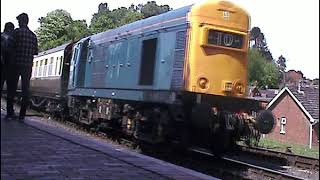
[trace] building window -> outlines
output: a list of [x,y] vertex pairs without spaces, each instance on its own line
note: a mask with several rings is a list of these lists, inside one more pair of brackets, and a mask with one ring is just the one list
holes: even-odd
[[280,134],[285,134],[285,132],[286,118],[284,117],[282,117],[280,121]]

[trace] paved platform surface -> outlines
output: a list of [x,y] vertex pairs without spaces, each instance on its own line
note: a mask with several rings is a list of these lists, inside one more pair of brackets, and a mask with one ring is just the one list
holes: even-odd
[[138,180],[151,179],[155,180],[160,179],[179,179],[183,180],[194,179],[215,179],[215,178],[178,166],[169,163],[116,147],[114,145],[99,141],[92,137],[79,135],[67,131],[61,128],[54,127],[47,124],[39,122],[35,117],[28,117],[23,123],[16,120],[4,120],[4,115],[1,111],[1,179],[5,180],[16,179],[72,179],[76,180],[85,179],[108,179],[112,180],[125,179],[136,179]]

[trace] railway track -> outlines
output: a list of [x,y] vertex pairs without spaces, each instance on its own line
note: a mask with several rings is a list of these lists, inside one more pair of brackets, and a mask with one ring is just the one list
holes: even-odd
[[[245,162],[226,156],[222,157],[221,156],[221,160],[226,161],[226,164],[231,164],[229,165],[234,167],[229,169],[231,169],[235,168],[236,169],[247,169],[249,175],[244,176],[239,173],[235,171],[228,171],[220,172],[224,174],[223,176],[225,176],[233,178],[241,178],[245,179],[249,178],[245,176],[249,176],[250,180],[251,178],[256,179],[267,179],[272,180],[270,179],[285,180],[289,179],[296,180],[301,180],[305,178],[296,176],[290,174],[260,166],[259,166]],[[189,150],[206,155],[210,157],[214,157],[215,156],[211,153],[203,149],[194,148],[190,148]]]
[[319,159],[315,158],[297,155],[289,153],[276,151],[262,148],[255,147],[241,146],[243,145],[239,146],[242,152],[246,152],[254,154],[253,155],[262,157],[266,159],[270,157],[271,158],[276,158],[281,159],[286,161],[286,165],[308,170],[313,171],[319,171]]

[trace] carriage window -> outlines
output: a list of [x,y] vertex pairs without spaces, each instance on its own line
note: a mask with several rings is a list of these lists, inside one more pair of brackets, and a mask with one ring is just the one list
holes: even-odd
[[47,69],[47,63],[48,59],[45,59],[44,65],[43,76],[47,76],[47,71],[48,67]]
[[57,72],[58,74],[58,67],[59,57],[56,58],[55,72],[55,73],[53,74],[58,75]]
[[35,62],[34,75],[32,76],[36,77],[37,76],[38,68],[38,61]]
[[34,72],[35,66],[35,62],[33,62],[32,68],[32,72],[31,77],[34,77]]
[[51,76],[52,74],[52,70],[53,62],[54,58],[52,56],[50,59],[50,62],[48,66],[48,76]]
[[62,71],[63,65],[63,56],[60,57],[60,63],[59,74],[60,76]]
[[38,76],[42,76],[43,74],[43,60],[41,60],[40,63],[40,68]]
[[140,69],[140,75],[139,84],[142,85],[152,85],[153,83],[154,77],[154,73],[156,57],[157,39],[158,38],[156,38],[152,39],[144,40],[143,42],[142,57]]

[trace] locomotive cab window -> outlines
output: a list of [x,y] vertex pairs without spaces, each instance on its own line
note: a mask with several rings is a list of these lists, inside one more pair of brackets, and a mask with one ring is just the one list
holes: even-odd
[[142,57],[141,61],[140,72],[139,85],[153,85],[154,76],[155,64],[156,58],[157,38],[153,38],[153,39],[144,40],[143,42],[142,51]]

